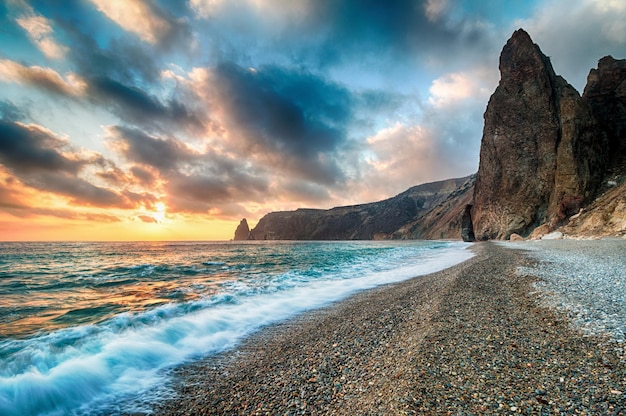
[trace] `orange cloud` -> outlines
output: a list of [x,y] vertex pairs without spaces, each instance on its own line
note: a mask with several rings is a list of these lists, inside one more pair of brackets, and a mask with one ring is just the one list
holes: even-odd
[[158,223],[157,219],[154,218],[154,217],[147,215],[138,215],[137,218],[139,218],[142,222],[147,223]]

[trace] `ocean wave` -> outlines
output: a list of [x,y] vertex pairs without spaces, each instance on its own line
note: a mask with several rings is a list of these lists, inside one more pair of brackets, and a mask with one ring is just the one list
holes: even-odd
[[[25,339],[0,342],[0,354],[4,364],[0,370],[0,414],[8,416],[28,414],[61,414],[98,412],[109,413],[113,402],[117,407],[124,397],[165,385],[169,368],[185,362],[231,348],[247,335],[269,324],[286,319],[296,314],[340,300],[358,291],[436,271],[467,259],[473,255],[464,244],[450,244],[437,250],[426,250],[427,246],[421,247],[398,245],[395,250],[376,251],[377,245],[318,245],[316,253],[310,247],[300,246],[295,254],[289,252],[293,247],[280,247],[281,255],[291,258],[292,268],[267,268],[247,263],[250,270],[239,279],[221,280],[213,284],[214,291],[192,301],[167,303],[144,311],[119,313],[106,321],[72,327]],[[102,312],[83,308],[67,312],[68,317],[77,318]],[[351,249],[352,255],[340,253],[333,259],[332,252]],[[148,265],[144,264],[137,270],[149,270]],[[313,260],[307,257],[318,253],[319,257]]]

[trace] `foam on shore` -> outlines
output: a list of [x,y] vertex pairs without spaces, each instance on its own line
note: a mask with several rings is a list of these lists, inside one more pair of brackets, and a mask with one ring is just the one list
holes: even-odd
[[[427,242],[410,249],[395,251],[373,258],[367,263],[345,264],[343,269],[320,277],[293,276],[288,272],[261,288],[248,287],[246,281],[232,282],[233,290],[211,298],[190,302],[160,306],[145,312],[120,314],[103,323],[72,327],[27,339],[6,341],[0,345],[0,357],[5,358],[0,372],[0,414],[8,416],[16,415],[112,413],[111,407],[130,400],[135,395],[147,395],[166,382],[168,369],[186,362],[231,348],[251,333],[267,325],[287,319],[297,314],[341,300],[359,291],[442,270],[471,258],[473,254],[465,243],[437,243]],[[130,407],[127,411],[142,410]]]

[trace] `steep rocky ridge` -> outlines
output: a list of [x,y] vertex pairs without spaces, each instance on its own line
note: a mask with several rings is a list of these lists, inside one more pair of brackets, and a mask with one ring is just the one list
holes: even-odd
[[587,238],[594,237],[626,237],[626,175],[620,175],[609,182],[617,184],[610,187],[586,208],[579,213],[571,216],[567,224],[558,229],[560,232],[567,237]]
[[445,201],[462,185],[468,181],[468,177],[418,185],[394,197],[379,202],[350,206],[338,207],[327,210],[307,209],[299,209],[295,211],[272,212],[263,217],[251,232],[255,239],[302,240],[359,240],[401,238],[407,238],[404,234],[393,235],[399,229]]
[[504,47],[500,56],[501,81],[490,99],[484,116],[485,122],[481,144],[480,160],[473,200],[472,217],[476,239],[507,239],[513,232],[527,237],[539,224],[549,223],[554,227],[565,218],[560,213],[565,205],[579,205],[592,199],[601,184],[606,164],[606,138],[592,114],[590,106],[579,96],[578,92],[561,77],[556,75],[549,60],[524,30],[518,29]]
[[605,132],[608,138],[609,162],[609,170],[611,174],[626,171],[626,59],[617,60],[610,56],[606,56],[599,60],[597,69],[591,69],[587,79],[587,84],[584,90],[582,98],[589,104],[594,116]]
[[[418,218],[405,225],[392,234],[391,238],[398,239],[458,239],[462,237],[463,219],[466,207],[472,203],[476,175],[470,175],[465,182],[459,185],[459,187],[449,194],[447,198],[435,206]],[[473,240],[468,234],[464,240],[470,241]]]
[[597,198],[578,213],[570,217],[567,223],[559,229],[565,236],[583,237],[626,236],[626,59],[617,60],[610,56],[606,56],[599,60],[597,69],[591,69],[587,79],[587,83],[582,97],[590,106],[594,116],[607,136],[609,156],[606,175]]

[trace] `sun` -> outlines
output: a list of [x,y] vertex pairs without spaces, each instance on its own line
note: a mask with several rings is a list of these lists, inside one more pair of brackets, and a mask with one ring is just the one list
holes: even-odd
[[160,223],[162,223],[165,219],[166,212],[166,208],[165,204],[161,202],[157,202],[154,207],[156,211],[151,215]]

